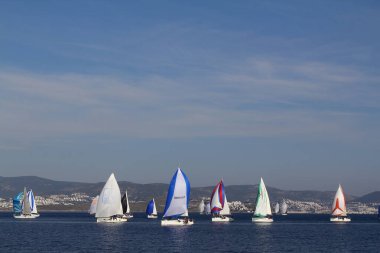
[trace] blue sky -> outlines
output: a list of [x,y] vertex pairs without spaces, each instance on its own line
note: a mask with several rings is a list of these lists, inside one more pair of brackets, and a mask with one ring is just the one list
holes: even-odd
[[223,176],[226,184],[255,184],[262,175],[268,185],[284,189],[302,189],[335,190],[340,182],[348,193],[361,194],[379,189],[380,113],[380,34],[378,30],[380,4],[376,1],[122,1],[11,1],[2,3],[0,12],[0,167],[2,176],[36,175],[53,179],[95,182],[105,180],[111,172],[115,172],[117,179],[138,182],[168,182],[179,162],[194,186],[213,185]]

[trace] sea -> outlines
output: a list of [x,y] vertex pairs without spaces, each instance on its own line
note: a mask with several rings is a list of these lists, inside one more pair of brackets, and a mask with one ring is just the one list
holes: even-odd
[[235,221],[228,224],[219,224],[211,223],[210,216],[195,214],[189,215],[196,220],[194,226],[180,227],[160,227],[160,219],[148,221],[143,213],[135,213],[133,218],[126,223],[114,224],[97,224],[95,218],[86,213],[60,212],[42,212],[39,218],[32,220],[14,220],[11,213],[0,212],[0,252],[113,252],[260,252],[380,252],[380,223],[375,215],[351,215],[352,222],[345,224],[336,224],[329,222],[329,215],[313,214],[290,214],[286,216],[274,216],[273,224],[259,224],[251,222],[252,214],[234,214]]

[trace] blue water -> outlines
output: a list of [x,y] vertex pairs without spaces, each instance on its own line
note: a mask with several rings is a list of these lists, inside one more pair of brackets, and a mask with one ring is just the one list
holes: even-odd
[[235,214],[236,221],[229,224],[215,224],[210,222],[208,217],[195,214],[190,215],[195,219],[195,225],[187,227],[161,227],[158,220],[145,220],[143,214],[135,214],[135,218],[126,223],[120,224],[97,224],[94,218],[85,213],[42,213],[40,218],[33,220],[13,220],[11,213],[0,213],[0,252],[142,252],[269,252],[380,252],[380,223],[375,215],[351,215],[353,222],[346,224],[330,224],[328,215],[292,215],[276,217],[274,224],[255,224],[250,221],[252,214]]

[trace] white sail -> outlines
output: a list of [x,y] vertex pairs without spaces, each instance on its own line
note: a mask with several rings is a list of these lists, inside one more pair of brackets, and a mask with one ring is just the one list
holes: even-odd
[[31,189],[28,193],[29,202],[31,207],[31,213],[36,214],[38,213],[37,208],[37,207],[34,195],[32,190]]
[[347,216],[347,213],[345,199],[342,187],[339,185],[337,192],[336,192],[332,206],[332,216]]
[[176,172],[171,181],[169,188],[166,202],[165,211],[163,217],[182,216],[188,216],[188,204],[190,189],[190,185],[188,180],[184,173],[183,174],[179,167]]
[[275,206],[274,213],[278,214],[280,210],[280,206],[278,202],[277,202]]
[[205,208],[204,200],[202,199],[199,205],[199,212],[200,214],[204,214]]
[[224,206],[222,210],[220,211],[220,215],[224,215],[226,216],[231,215],[231,214],[228,202],[226,197],[226,193],[224,199]]
[[122,205],[120,200],[121,198],[120,189],[113,173],[112,173],[106,183],[102,190],[98,200],[95,217],[100,218],[105,218],[110,217],[116,215],[121,215],[123,214]]
[[30,215],[31,213],[31,208],[28,195],[27,196],[26,186],[24,189],[23,197],[22,214],[26,215]]
[[210,203],[206,203],[208,204],[205,204],[205,214],[207,214],[207,215],[211,213],[211,210]]
[[130,207],[128,198],[127,189],[125,192],[126,197],[127,207],[126,213],[128,213],[129,215],[130,211]]
[[287,212],[287,205],[285,201],[286,200],[283,200],[280,207],[280,213],[282,214],[286,214]]
[[155,201],[153,198],[153,202],[154,206],[153,204],[153,210],[152,215],[157,215],[157,211],[155,203]]
[[258,189],[258,193],[257,195],[255,213],[254,211],[254,216],[259,217],[264,217],[272,214],[270,203],[269,196],[264,183],[263,179],[261,178]]
[[97,195],[92,201],[89,211],[89,212],[91,215],[96,213],[96,209],[99,197],[99,195]]

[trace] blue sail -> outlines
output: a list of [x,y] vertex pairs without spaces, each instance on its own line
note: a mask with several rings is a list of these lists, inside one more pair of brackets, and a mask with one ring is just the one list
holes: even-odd
[[164,213],[164,217],[169,217],[188,216],[188,207],[190,199],[190,184],[188,179],[186,175],[182,172],[180,168],[178,168],[171,181],[169,186]]
[[21,213],[22,211],[22,206],[23,192],[18,193],[15,197],[14,195],[13,202],[13,209],[14,213]]
[[146,209],[146,213],[147,215],[151,215],[153,212],[154,206],[154,202],[152,199],[148,204]]

